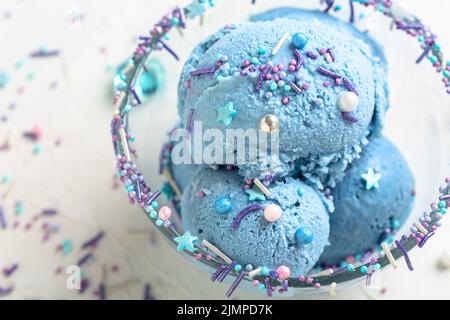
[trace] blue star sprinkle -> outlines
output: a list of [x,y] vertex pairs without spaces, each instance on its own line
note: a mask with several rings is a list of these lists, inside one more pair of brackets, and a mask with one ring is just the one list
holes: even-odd
[[237,111],[234,108],[234,103],[230,101],[225,105],[219,108],[218,111],[217,123],[222,123],[226,126],[227,126],[232,122],[233,118],[237,115]]
[[366,190],[375,189],[379,188],[379,181],[381,178],[381,173],[375,173],[375,171],[371,168],[369,168],[367,172],[368,173],[363,173],[361,176],[362,178],[365,182],[365,186]]
[[179,236],[174,238],[174,241],[178,244],[177,249],[177,251],[181,251],[186,250],[193,252],[195,251],[194,242],[199,238],[191,236],[190,232],[186,231],[183,236]]
[[251,201],[262,201],[266,200],[264,194],[256,190],[252,189],[248,189],[244,191],[247,193],[250,202]]

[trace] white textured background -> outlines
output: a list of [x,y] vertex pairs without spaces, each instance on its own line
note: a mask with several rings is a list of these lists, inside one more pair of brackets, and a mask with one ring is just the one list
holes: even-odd
[[[11,149],[0,151],[0,177],[11,176],[10,182],[0,184],[0,201],[8,220],[8,228],[0,231],[0,270],[16,262],[21,266],[9,279],[0,274],[0,287],[14,286],[14,292],[6,298],[95,298],[93,292],[102,277],[102,269],[110,270],[116,264],[119,272],[106,271],[107,298],[141,299],[144,283],[150,283],[154,297],[161,299],[223,298],[228,286],[210,283],[208,274],[200,272],[168,246],[156,233],[140,210],[128,205],[125,194],[120,190],[113,190],[114,162],[109,133],[111,72],[107,71],[108,66],[118,64],[132,52],[136,35],[145,33],[158,18],[180,1],[170,0],[93,1],[77,0],[2,0],[0,4],[0,71],[6,71],[11,79],[6,88],[0,90],[0,146],[8,141]],[[413,62],[420,53],[416,42],[402,34],[387,32],[388,23],[382,19],[374,18],[375,35],[384,41],[390,65],[390,80],[393,108],[388,115],[386,133],[397,144],[409,162],[416,176],[418,196],[414,215],[424,211],[437,194],[436,190],[444,176],[449,176],[450,98],[445,94],[439,78],[426,62],[417,67]],[[450,224],[446,223],[423,249],[417,249],[410,255],[416,271],[408,272],[403,262],[395,272],[389,268],[376,276],[377,284],[372,289],[358,286],[339,292],[337,298],[368,299],[449,298],[450,271],[439,271],[435,265],[443,251],[450,251]],[[168,67],[168,83],[163,93],[152,106],[140,110],[132,125],[138,138],[137,146],[148,177],[153,176],[162,134],[175,120],[175,88],[181,64],[171,63]],[[204,28],[200,29],[197,22],[191,22],[192,33],[181,40],[177,35],[170,44],[184,59],[198,40],[225,23],[240,21],[251,11],[271,7],[275,1],[259,0],[259,6],[252,8],[247,0],[218,0],[218,5],[205,20]],[[83,271],[91,280],[91,286],[83,296],[65,287],[65,274],[55,275],[55,269],[75,263],[84,252],[80,250],[80,244],[100,230],[105,230],[106,236],[94,251],[95,261],[87,264]],[[450,2],[445,0],[405,0],[410,11],[418,15],[440,36],[443,49],[450,54],[450,36],[447,19],[450,12]],[[32,155],[33,144],[21,136],[35,124],[43,125],[42,153]],[[62,51],[58,57],[43,59],[29,59],[27,55],[43,46]],[[58,208],[59,216],[37,220],[27,232],[25,225],[44,208]],[[61,230],[43,244],[41,225],[45,221],[61,225]],[[65,239],[73,241],[74,251],[65,256],[54,249]],[[79,9],[84,18],[77,26],[69,22],[69,11]],[[24,212],[17,217],[13,211],[16,201],[23,202]],[[236,294],[237,298],[262,297],[241,291]],[[20,224],[16,229],[11,228],[15,220]],[[25,62],[20,69],[15,66],[20,61]],[[59,138],[62,145],[54,146]],[[276,1],[280,4],[293,1]]]

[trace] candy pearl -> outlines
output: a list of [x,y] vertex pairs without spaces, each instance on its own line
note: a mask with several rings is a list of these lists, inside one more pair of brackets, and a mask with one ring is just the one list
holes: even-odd
[[232,207],[232,203],[230,198],[228,196],[224,196],[216,199],[215,203],[215,207],[216,211],[220,214],[227,214],[231,211]]
[[270,204],[266,206],[264,210],[264,216],[266,220],[270,222],[274,222],[281,218],[282,213],[281,209],[278,205],[272,204]]
[[338,99],[338,105],[339,109],[343,112],[353,112],[358,107],[359,103],[359,98],[354,92],[348,91],[344,91],[346,92],[341,93]]
[[285,105],[287,105],[289,102],[289,98],[288,97],[284,97],[282,100],[282,104]]
[[245,269],[248,273],[249,272],[253,270],[253,266],[251,264],[247,264],[245,267]]
[[202,258],[202,254],[201,253],[197,253],[196,255],[195,253],[195,258],[196,260],[200,260]]
[[253,280],[252,283],[253,286],[255,287],[259,285],[259,281],[257,280]]
[[167,206],[164,206],[159,209],[158,216],[160,219],[164,221],[169,220],[172,215],[172,210],[171,208]]
[[308,43],[309,39],[305,34],[299,33],[295,33],[297,34],[294,34],[291,41],[294,46],[295,47],[299,49],[303,49],[306,45]]
[[300,227],[302,228],[298,228],[295,233],[295,238],[299,244],[305,245],[310,243],[313,241],[314,235],[312,231],[309,228],[305,227]]
[[321,286],[320,283],[315,283],[314,286],[316,289],[320,289]]
[[277,275],[280,280],[286,280],[290,277],[291,273],[289,267],[282,265],[278,267],[276,271]]
[[260,130],[267,133],[272,133],[276,132],[279,128],[279,121],[278,117],[272,114],[268,114],[263,117],[260,122]]
[[303,275],[299,275],[301,276],[298,276],[297,280],[298,278],[298,281],[303,282],[305,281],[305,277]]

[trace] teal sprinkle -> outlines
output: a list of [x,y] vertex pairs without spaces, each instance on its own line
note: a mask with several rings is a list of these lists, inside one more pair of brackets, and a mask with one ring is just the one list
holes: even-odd
[[377,264],[374,264],[373,268],[376,270],[380,270],[381,269],[381,265],[379,263],[375,263]]
[[438,51],[442,50],[441,49],[440,45],[436,43],[434,46],[434,50]]
[[170,34],[166,34],[162,37],[166,40],[170,40],[171,38]]
[[132,109],[131,105],[126,105],[123,110],[124,110],[125,113],[129,113]]
[[342,10],[342,6],[340,5],[336,5],[334,9],[337,13],[338,12]]
[[278,88],[277,83],[273,82],[271,82],[270,85],[270,90],[274,91]]
[[363,273],[367,273],[368,271],[368,267],[364,265],[360,267],[360,272]]
[[156,209],[157,207],[158,209],[158,202],[157,201],[153,201],[151,204],[152,207]]
[[129,140],[130,142],[134,142],[136,138],[134,137],[136,136],[131,136]]
[[265,290],[265,285],[262,283],[260,283],[258,287],[260,290]]
[[152,219],[156,219],[158,215],[156,211],[154,210],[152,210],[149,215]]
[[261,270],[261,274],[265,276],[269,275],[269,271],[270,272],[268,268],[266,267],[262,267]]
[[258,64],[259,62],[258,58],[256,57],[252,57],[254,58],[251,58],[250,62],[253,64]]
[[237,115],[237,111],[234,108],[234,103],[230,101],[225,105],[219,108],[218,111],[217,122],[220,123],[225,124],[223,125],[227,126],[232,123],[233,118]]
[[356,256],[355,254],[355,259],[356,261],[360,261],[362,257],[362,255],[361,254],[357,254]]
[[443,75],[447,77],[449,77],[450,74],[449,71],[445,70],[444,72],[443,70]]
[[3,71],[0,70],[0,89],[6,87],[6,85],[7,85],[9,81],[9,77],[7,73]]
[[392,228],[394,229],[398,229],[400,225],[400,222],[397,220],[392,220],[391,225]]
[[438,206],[440,208],[445,208],[446,206],[446,202],[442,201],[439,201]]
[[24,209],[22,204],[21,203],[17,203],[15,206],[15,214],[17,215],[21,215],[23,213]]
[[354,272],[355,270],[355,268],[353,264],[348,264],[347,266],[347,270],[350,272]]
[[234,269],[236,272],[240,272],[242,270],[242,266],[239,264],[237,264],[234,268]]
[[297,189],[297,193],[299,196],[303,196],[304,194],[304,190],[302,188],[298,188],[300,189]]
[[123,91],[127,89],[127,85],[124,81],[120,80],[120,81],[117,85],[117,89],[121,91]]
[[438,211],[442,214],[446,214],[447,212],[448,211],[444,208],[442,208]]
[[171,24],[174,25],[178,25],[179,23],[179,19],[177,18],[172,18],[171,20]]
[[1,182],[3,184],[7,184],[9,181],[10,183],[11,177],[10,175],[4,175],[3,177],[2,175]]
[[247,189],[245,191],[248,196],[249,201],[264,201],[266,200],[265,195],[257,190],[253,189]]
[[218,75],[216,78],[216,79],[218,82],[223,81],[224,77],[222,75]]
[[128,187],[127,185],[127,191],[130,192],[134,191],[134,186],[133,185],[129,185]]
[[288,85],[285,85],[284,87],[284,91],[289,92],[291,89],[292,88]]
[[418,42],[423,42],[424,40],[423,36],[419,36],[418,38]]
[[35,144],[33,147],[33,151],[32,149],[33,154],[37,155],[38,154],[42,152],[42,145],[38,144]]
[[267,53],[266,49],[264,48],[259,48],[258,53],[261,55],[263,55]]
[[63,254],[66,255],[72,252],[73,250],[73,244],[71,240],[67,239],[63,241],[61,245]]
[[155,223],[158,227],[162,226],[163,225],[163,221],[161,219],[157,219]]

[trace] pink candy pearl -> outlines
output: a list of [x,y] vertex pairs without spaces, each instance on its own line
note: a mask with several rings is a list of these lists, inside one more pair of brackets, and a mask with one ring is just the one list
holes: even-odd
[[276,271],[279,279],[284,280],[288,279],[290,277],[291,273],[290,269],[286,266],[282,265],[278,267]]
[[284,97],[281,102],[282,102],[283,105],[287,105],[289,102],[289,98],[288,97]]
[[280,70],[276,67],[273,67],[272,70],[272,72],[276,73]]
[[195,258],[196,260],[200,260],[202,258],[202,254],[201,253],[197,253],[196,255],[195,253]]
[[252,285],[256,287],[257,285],[258,287],[259,281],[257,280],[253,280],[252,283]]
[[272,204],[270,204],[266,206],[264,210],[264,216],[266,220],[270,222],[274,222],[281,218],[282,213],[281,209],[278,205]]
[[266,77],[267,80],[271,80],[272,79],[272,75],[271,74],[267,74]]
[[161,207],[158,213],[158,218],[164,221],[170,219],[170,218],[172,214],[172,210],[171,208],[167,206],[162,206],[164,207]]
[[290,65],[292,66],[289,66],[288,70],[291,72],[293,72],[297,69],[296,68],[294,65]]
[[321,287],[320,283],[315,283],[314,286],[317,290],[318,289]]
[[301,276],[297,276],[299,277],[297,278],[300,282],[304,282],[306,280],[304,276],[303,275],[299,275]]

